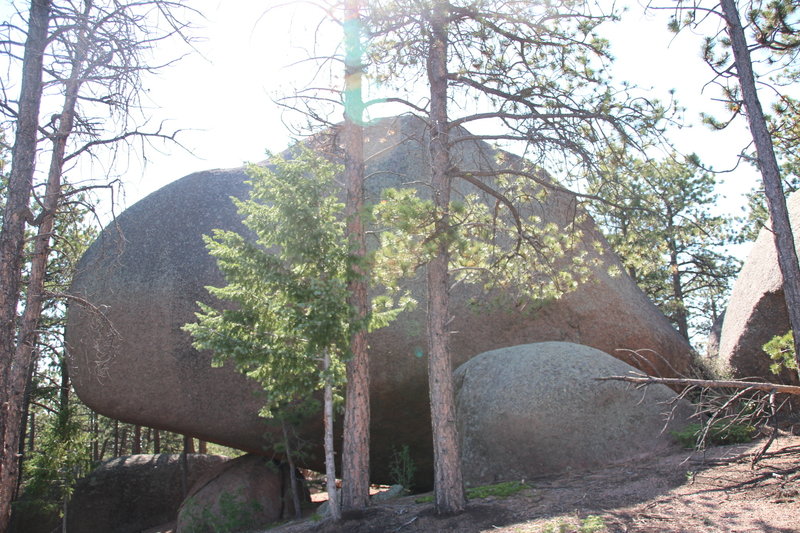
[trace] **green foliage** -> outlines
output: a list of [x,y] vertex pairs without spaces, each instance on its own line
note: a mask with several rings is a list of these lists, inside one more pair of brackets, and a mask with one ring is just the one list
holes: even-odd
[[673,437],[685,448],[696,449],[704,444],[707,445],[726,445],[750,442],[754,437],[756,430],[754,426],[747,424],[742,424],[733,422],[726,420],[717,420],[709,427],[699,423],[694,423],[690,424],[681,430],[672,432]]
[[416,470],[416,466],[411,456],[409,446],[404,444],[400,449],[393,448],[389,466],[389,475],[392,484],[397,484],[402,485],[407,492],[413,491],[413,481]]
[[418,268],[431,260],[441,240],[446,240],[450,251],[450,271],[453,282],[480,286],[485,291],[497,289],[526,303],[548,301],[574,289],[580,284],[589,280],[593,269],[601,265],[599,255],[579,249],[577,245],[587,243],[579,227],[585,215],[577,214],[574,219],[559,224],[543,221],[533,206],[544,200],[548,194],[543,188],[532,188],[520,181],[499,171],[492,184],[506,197],[516,199],[515,206],[501,205],[478,193],[464,195],[449,206],[450,226],[447,232],[435,233],[435,222],[438,215],[431,200],[424,198],[415,189],[387,189],[373,212],[379,231],[380,246],[375,255],[374,273],[377,280],[393,290],[397,289],[396,280],[414,275]]
[[64,501],[70,497],[75,482],[90,471],[92,466],[89,444],[89,435],[82,429],[79,418],[75,414],[75,406],[69,405],[58,412],[50,415],[50,420],[40,420],[40,424],[44,423],[44,429],[39,433],[37,449],[31,452],[23,466],[25,500],[23,504],[27,507],[25,512],[34,512],[46,515],[60,515]]
[[770,341],[763,345],[763,349],[770,357],[773,362],[770,366],[770,370],[775,374],[778,374],[785,369],[797,371],[797,362],[795,355],[793,332],[790,329],[786,334],[773,337]]
[[728,217],[712,214],[711,207],[717,202],[715,175],[702,170],[696,156],[684,159],[675,154],[664,161],[645,161],[610,153],[601,163],[601,174],[589,176],[590,190],[605,201],[591,205],[593,217],[603,229],[612,247],[621,258],[626,270],[642,289],[687,338],[701,337],[710,330],[711,325],[724,307],[732,281],[738,272],[739,262],[726,251],[733,237],[732,220]]
[[518,493],[530,487],[522,482],[510,481],[499,483],[475,487],[467,489],[466,493],[468,499],[476,499],[492,497],[502,498],[506,498]]
[[542,529],[542,533],[597,533],[608,529],[602,516],[595,515],[588,515],[586,518],[579,520],[577,527],[566,521],[560,520],[556,523],[552,523],[548,524]]
[[187,508],[186,530],[190,533],[234,533],[251,530],[264,524],[257,523],[258,515],[263,512],[263,506],[256,501],[247,499],[243,497],[241,488],[236,494],[224,493],[220,496],[217,513],[206,507],[201,508],[197,503],[190,501]]
[[[217,230],[205,240],[210,253],[216,260],[228,284],[222,287],[207,287],[210,293],[228,306],[225,310],[202,304],[197,322],[184,327],[193,336],[195,348],[213,351],[216,366],[231,360],[240,371],[261,384],[267,394],[263,415],[272,416],[279,409],[323,387],[327,380],[337,385],[343,381],[343,362],[349,355],[349,337],[354,323],[347,299],[349,260],[341,214],[343,206],[330,191],[338,166],[305,149],[298,149],[295,159],[273,158],[271,168],[252,166],[248,169],[252,191],[248,200],[234,200],[247,228],[256,235],[255,243],[234,232]],[[331,369],[325,374],[321,369],[321,356],[326,350],[331,356]]]

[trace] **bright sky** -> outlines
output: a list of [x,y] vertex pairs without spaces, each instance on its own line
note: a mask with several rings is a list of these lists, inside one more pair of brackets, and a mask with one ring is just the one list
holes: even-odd
[[[127,199],[129,203],[170,181],[197,170],[238,166],[244,162],[261,160],[266,149],[277,151],[287,146],[289,135],[281,122],[281,113],[270,98],[291,86],[290,78],[301,69],[288,67],[289,63],[302,56],[314,29],[313,25],[305,26],[303,20],[314,21],[319,15],[306,6],[299,16],[286,9],[264,13],[265,3],[248,0],[200,0],[195,5],[205,13],[208,40],[198,46],[208,60],[194,55],[162,75],[151,87],[151,93],[161,108],[157,114],[170,120],[174,126],[193,129],[182,137],[187,146],[193,149],[197,157],[174,150],[164,156],[153,154],[152,161],[142,174],[129,176],[127,180]],[[673,139],[681,150],[697,152],[705,163],[719,170],[735,166],[737,153],[749,138],[742,122],[723,132],[712,132],[698,123],[700,111],[722,110],[713,100],[719,96],[714,87],[703,88],[712,75],[700,56],[701,37],[687,32],[676,36],[667,31],[665,17],[657,14],[645,15],[639,6],[630,9],[622,24],[610,27],[609,35],[616,60],[614,69],[621,76],[648,90],[648,95],[669,100],[668,90],[675,88],[678,101],[687,107],[686,120],[694,125],[673,133]],[[730,197],[732,208],[738,209],[738,193],[749,190],[757,176],[749,167],[726,179],[725,195]]]
[[[321,13],[306,3],[289,1],[290,7],[267,11],[276,1],[257,2],[250,0],[193,0],[190,4],[202,12],[206,18],[196,20],[196,34],[205,40],[197,44],[198,53],[193,53],[146,83],[153,107],[150,111],[153,124],[165,119],[168,127],[184,129],[181,140],[194,155],[170,146],[148,153],[148,164],[142,169],[133,164],[124,172],[125,194],[121,202],[127,206],[171,181],[198,170],[241,166],[243,162],[263,160],[265,150],[279,151],[289,143],[290,135],[281,120],[281,112],[271,99],[293,87],[293,77],[303,69],[287,67],[306,55]],[[700,111],[721,111],[714,99],[719,96],[714,87],[703,88],[711,78],[710,71],[700,58],[701,37],[687,32],[675,36],[666,30],[666,20],[663,14],[644,15],[641,6],[634,5],[620,23],[607,31],[616,60],[614,72],[648,91],[646,95],[669,100],[669,89],[675,89],[677,100],[688,109],[685,115],[688,123],[698,124]],[[712,132],[700,124],[674,132],[672,137],[680,150],[697,153],[705,163],[719,170],[733,167],[740,149],[749,139],[742,121],[724,132]],[[722,209],[738,214],[742,202],[739,194],[749,190],[758,177],[750,167],[746,167],[727,177],[722,192],[728,198]]]

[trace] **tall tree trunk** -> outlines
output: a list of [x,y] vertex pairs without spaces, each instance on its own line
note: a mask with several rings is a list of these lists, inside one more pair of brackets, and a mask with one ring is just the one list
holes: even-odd
[[362,54],[360,40],[360,0],[346,0],[344,17],[345,65],[344,123],[342,129],[345,170],[347,233],[353,259],[351,274],[353,278],[349,281],[350,299],[357,321],[351,340],[352,358],[346,363],[347,385],[344,421],[344,433],[342,463],[342,506],[344,510],[365,508],[369,501],[369,436],[370,416],[369,393],[369,364],[365,322],[369,311],[365,258],[366,254],[365,236],[362,218],[364,169],[363,140],[363,105],[361,89],[362,77]]
[[736,69],[745,109],[754,143],[756,147],[758,167],[762,176],[771,221],[773,237],[777,253],[779,267],[783,278],[783,289],[791,327],[794,333],[795,356],[800,376],[800,270],[778,165],[774,152],[772,141],[758,96],[747,42],[736,5],[735,0],[721,0],[721,6],[725,17]]
[[21,410],[10,388],[11,368],[15,363],[16,341],[17,307],[20,291],[20,282],[26,221],[30,214],[28,206],[31,194],[37,145],[38,123],[42,89],[43,54],[47,44],[48,27],[50,18],[50,0],[31,0],[23,63],[19,110],[16,125],[15,143],[12,152],[12,165],[2,227],[0,231],[0,533],[6,533],[9,524],[12,498],[17,477],[17,450],[19,439],[19,418]]
[[198,440],[198,452],[201,454],[207,454],[207,441],[203,440]]
[[154,428],[153,433],[153,453],[156,454],[160,454],[161,452],[161,447],[160,430]]
[[[70,76],[65,85],[65,98],[55,133],[52,137],[53,145],[47,182],[39,220],[38,231],[34,241],[34,249],[30,262],[30,269],[25,306],[20,325],[20,330],[13,361],[9,370],[6,385],[8,391],[5,442],[16,449],[20,438],[18,430],[22,415],[23,400],[34,357],[37,331],[45,298],[44,287],[57,210],[62,198],[62,174],[67,142],[72,131],[75,117],[75,108],[82,79],[86,47],[86,36],[84,31],[79,34],[75,55],[72,60]],[[20,464],[15,461],[4,465],[3,470],[15,474]],[[68,416],[68,405],[62,405],[59,424],[65,424]],[[67,391],[61,390],[61,401],[68,403],[68,374],[65,375]],[[62,370],[66,373],[66,365],[62,365]],[[90,10],[90,2],[85,8]]]
[[434,486],[436,511],[440,514],[455,513],[464,509],[465,501],[455,414],[454,390],[449,342],[449,244],[447,236],[450,229],[449,209],[451,184],[447,105],[448,88],[447,75],[447,52],[448,46],[447,21],[449,14],[449,3],[445,1],[434,2],[431,17],[427,70],[430,89],[430,131],[431,185],[436,213],[435,229],[437,241],[437,253],[427,266],[427,284],[428,294],[427,319],[429,354],[429,383],[434,455]]
[[[328,496],[330,515],[334,521],[338,521],[341,517],[339,502],[336,486],[336,479],[334,449],[334,435],[333,426],[334,422],[333,401],[333,389],[330,379],[326,379],[324,391],[324,442],[326,477],[326,485]],[[326,376],[330,368],[330,354],[325,350],[323,363]]]

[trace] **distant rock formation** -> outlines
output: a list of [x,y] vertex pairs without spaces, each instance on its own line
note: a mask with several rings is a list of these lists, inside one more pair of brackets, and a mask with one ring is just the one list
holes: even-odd
[[[706,364],[716,377],[726,377],[745,378],[752,377],[791,384],[798,384],[796,372],[785,371],[777,376],[770,371],[771,360],[761,347],[775,336],[785,334],[790,328],[782,285],[783,281],[778,264],[772,233],[765,227],[760,233],[734,284],[719,337],[719,345],[717,354],[709,354],[710,358]],[[800,194],[794,192],[787,201],[791,225],[794,231],[796,247],[800,246]]]
[[125,456],[107,461],[77,483],[68,506],[66,531],[73,533],[96,533],[100,532],[137,533],[176,520],[179,507],[184,499],[186,490],[213,468],[228,461],[227,457],[211,455],[187,454],[185,471],[186,479],[184,483],[184,467],[179,454]]
[[[201,237],[215,228],[243,230],[240,218],[228,197],[247,197],[244,168],[194,173],[162,188],[126,210],[98,238],[80,262],[71,290],[91,302],[103,315],[72,304],[68,316],[67,339],[70,352],[70,371],[78,394],[88,406],[108,416],[130,422],[174,431],[256,453],[264,453],[266,425],[257,415],[263,401],[256,386],[229,366],[211,368],[209,353],[197,353],[181,326],[195,319],[196,301],[212,302],[204,287],[224,283],[213,259],[208,256]],[[454,367],[482,352],[505,346],[550,340],[569,341],[593,346],[650,372],[686,371],[691,366],[690,347],[626,274],[592,221],[581,222],[582,240],[576,239],[576,253],[584,252],[601,262],[589,283],[533,312],[498,303],[474,289],[458,285],[452,292],[452,350]],[[393,325],[371,334],[372,479],[391,482],[388,470],[392,450],[407,444],[418,468],[417,488],[431,484],[432,458],[427,381],[424,270],[408,282],[420,304],[416,311],[402,315]],[[377,201],[383,188],[404,186],[421,187],[430,174],[424,122],[417,118],[406,116],[382,120],[366,128],[367,188],[368,201]],[[455,142],[454,160],[462,170],[494,169],[501,153],[506,165],[520,160],[478,141]],[[541,219],[566,227],[575,219],[576,199],[568,193],[551,191],[535,206]],[[320,446],[308,467],[322,470],[321,421],[314,421],[300,432]],[[465,182],[456,182],[456,193],[483,193]],[[642,360],[627,350],[645,349]],[[612,265],[622,273],[609,276]]]
[[478,355],[456,369],[456,417],[458,426],[465,483],[472,486],[505,481],[526,479],[545,474],[586,469],[661,451],[675,444],[669,431],[685,428],[693,411],[687,402],[674,403],[677,394],[662,384],[639,391],[626,383],[613,381],[598,381],[594,378],[628,374],[632,367],[594,348],[566,342],[544,342],[498,349]]

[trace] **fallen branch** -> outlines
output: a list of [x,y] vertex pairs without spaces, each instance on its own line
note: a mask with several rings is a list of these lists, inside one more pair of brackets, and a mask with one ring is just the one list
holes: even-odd
[[604,381],[624,381],[643,386],[654,384],[697,386],[711,388],[730,388],[760,390],[772,393],[782,393],[800,396],[800,386],[796,386],[762,382],[737,381],[733,380],[708,380],[684,378],[665,378],[649,376],[643,375],[621,376],[614,376],[595,378],[595,380]]

